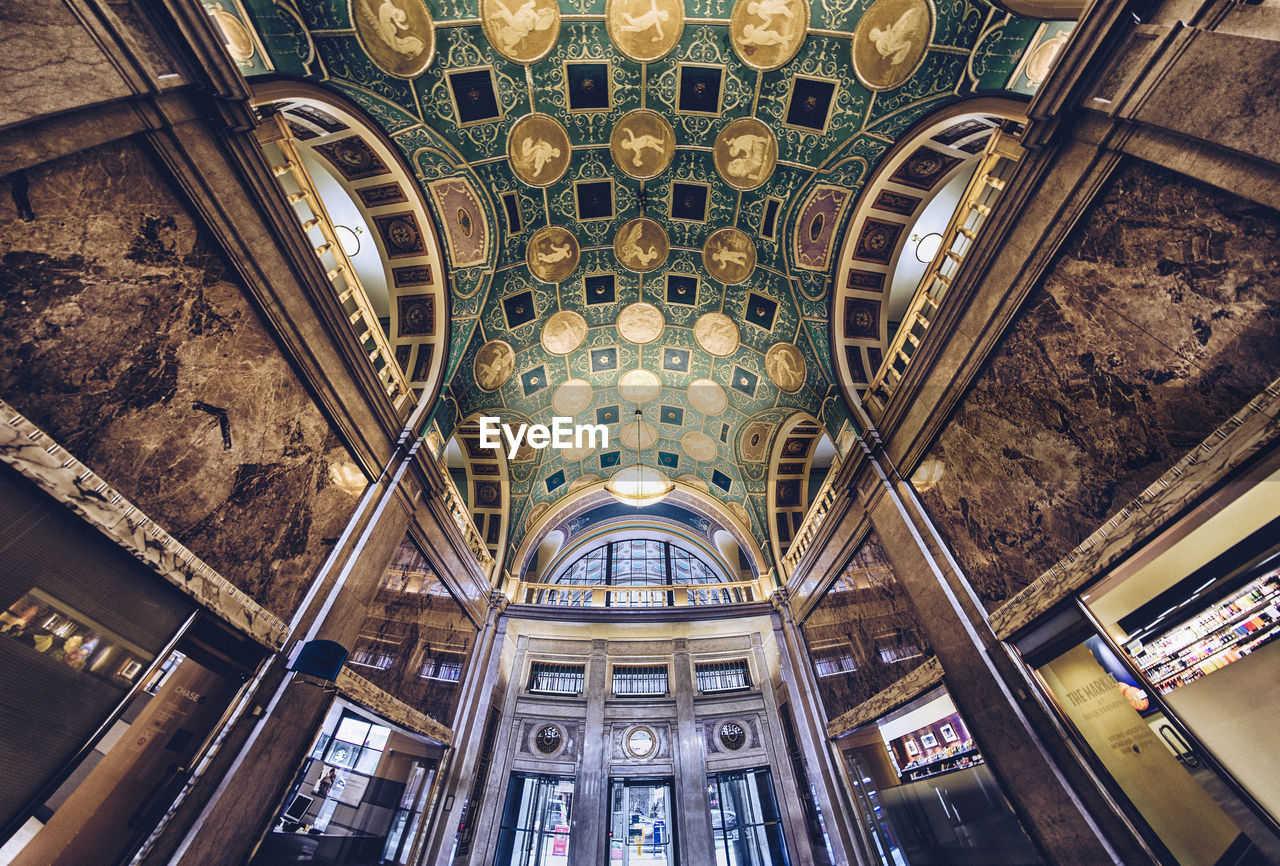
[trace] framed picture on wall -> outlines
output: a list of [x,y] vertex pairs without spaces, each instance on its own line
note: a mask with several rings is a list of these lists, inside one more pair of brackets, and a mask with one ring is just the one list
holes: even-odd
[[910,738],[904,739],[904,747],[908,755],[912,757],[917,757],[920,753],[920,749],[914,740]]
[[941,726],[939,730],[944,742],[949,743],[955,742],[959,739],[953,727],[949,722]]
[[921,736],[920,741],[922,746],[927,749],[936,747],[938,744],[937,739],[931,731]]

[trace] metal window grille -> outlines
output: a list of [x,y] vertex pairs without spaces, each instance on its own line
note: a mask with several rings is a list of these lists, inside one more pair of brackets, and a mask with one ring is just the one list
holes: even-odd
[[703,692],[736,690],[750,688],[751,684],[747,659],[695,663],[696,680],[698,689]]
[[377,638],[360,638],[350,655],[349,663],[353,665],[385,670],[391,667],[395,660],[396,654],[397,641]]
[[889,664],[923,655],[918,646],[908,641],[899,643],[881,644],[876,648],[882,663]]
[[615,665],[612,672],[613,686],[613,694],[618,695],[665,695],[668,690],[668,670],[666,665]]
[[848,650],[830,652],[814,658],[814,666],[819,677],[825,677],[853,671],[857,669],[857,665],[852,655]]
[[543,692],[561,694],[580,694],[583,690],[585,678],[585,666],[581,664],[571,664],[540,662],[534,662],[531,666],[528,690],[532,692]]
[[452,653],[441,653],[435,656],[429,656],[425,658],[419,674],[420,677],[453,682],[460,681],[463,663],[462,657]]

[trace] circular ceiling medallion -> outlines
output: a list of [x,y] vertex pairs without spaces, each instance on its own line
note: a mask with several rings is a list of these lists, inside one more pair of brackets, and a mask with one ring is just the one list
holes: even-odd
[[621,336],[631,342],[642,345],[654,341],[661,335],[664,325],[663,313],[655,306],[646,302],[639,302],[629,305],[620,312],[616,321],[616,326]]
[[746,280],[754,270],[756,262],[756,251],[753,241],[744,232],[735,228],[726,227],[717,230],[709,236],[703,247],[703,263],[708,273],[717,280],[729,285],[737,284]]
[[639,422],[637,431],[637,423],[633,421],[622,424],[620,433],[618,438],[625,447],[633,450],[637,448],[643,450],[651,447],[659,437],[658,431],[652,424],[643,421]]
[[556,182],[566,173],[571,157],[571,148],[569,138],[563,127],[549,115],[534,113],[522,117],[512,126],[507,143],[507,154],[513,171],[519,179],[530,185],[544,187]]
[[717,357],[724,357],[732,354],[738,348],[740,341],[739,329],[733,319],[722,313],[715,312],[705,314],[698,319],[694,327],[694,335],[697,342],[704,350]]
[[609,0],[606,4],[606,29],[613,43],[628,58],[641,62],[658,60],[671,51],[679,41],[683,31],[685,6],[683,0]]
[[699,431],[692,431],[685,434],[681,439],[682,448],[689,457],[700,462],[708,462],[714,460],[717,454],[717,446],[715,440],[708,435]]
[[502,56],[517,63],[531,63],[541,59],[550,52],[558,37],[561,19],[557,0],[483,0],[481,7],[482,28],[489,41]]
[[210,13],[223,36],[225,45],[232,59],[242,63],[247,62],[253,57],[255,50],[251,35],[243,23],[234,15],[222,9],[220,5],[217,9]]
[[807,0],[736,0],[730,22],[730,39],[736,54],[747,66],[764,71],[774,70],[786,64],[795,56],[806,37],[810,15]]
[[594,395],[593,387],[586,380],[574,378],[566,381],[557,388],[552,399],[552,407],[557,415],[569,417],[575,416],[590,406]]
[[637,726],[628,732],[625,739],[626,752],[632,757],[639,759],[644,759],[650,757],[656,752],[658,744],[657,737],[653,730],[645,726]]
[[539,752],[545,755],[552,755],[558,752],[563,744],[564,738],[563,732],[559,726],[548,724],[538,730],[534,738],[534,745]]
[[670,164],[675,152],[675,134],[669,122],[656,112],[645,109],[636,109],[625,114],[614,126],[610,141],[610,149],[614,162],[622,172],[635,179],[646,180],[659,176]]
[[806,364],[802,354],[795,346],[789,343],[778,343],[769,348],[765,358],[766,371],[770,379],[782,390],[789,393],[797,391],[804,385],[806,374]]
[[721,177],[731,186],[740,190],[751,190],[763,185],[772,174],[777,162],[778,148],[776,139],[769,127],[755,118],[739,118],[726,125],[717,136],[713,149],[714,163]]
[[933,24],[932,6],[928,0],[877,0],[863,14],[855,29],[852,41],[852,58],[855,74],[867,88],[877,91],[898,87],[912,76],[923,60],[932,36]]
[[613,245],[616,258],[624,266],[634,271],[642,273],[654,270],[662,265],[666,261],[670,248],[669,239],[661,224],[650,218],[644,217],[636,217],[625,223],[616,234]]
[[618,387],[622,399],[638,404],[642,404],[652,400],[659,396],[662,387],[660,379],[652,372],[641,369],[627,371],[619,380]]
[[1028,83],[1032,86],[1039,86],[1047,76],[1055,60],[1066,41],[1066,35],[1058,35],[1042,43],[1031,52],[1027,59],[1024,69]]
[[580,248],[576,237],[568,230],[560,226],[545,226],[533,234],[528,243],[526,255],[528,267],[533,274],[544,282],[557,283],[569,276],[577,267],[580,257]]
[[548,352],[555,355],[566,355],[579,347],[584,340],[587,330],[587,322],[583,316],[573,311],[560,311],[548,318],[542,330],[541,341],[543,348]]
[[485,343],[477,353],[473,365],[475,380],[481,389],[492,392],[501,388],[514,372],[515,354],[510,345],[500,340],[493,340]]
[[395,77],[412,78],[424,71],[431,62],[435,48],[434,26],[426,4],[415,0],[350,0],[350,15],[358,39],[372,61],[382,70]]
[[718,733],[719,739],[722,746],[729,751],[738,751],[745,747],[747,742],[747,736],[744,727],[738,722],[729,721],[722,724]]
[[722,386],[713,380],[704,378],[693,381],[688,387],[687,391],[690,404],[696,411],[708,416],[716,416],[722,413],[728,406],[727,396]]

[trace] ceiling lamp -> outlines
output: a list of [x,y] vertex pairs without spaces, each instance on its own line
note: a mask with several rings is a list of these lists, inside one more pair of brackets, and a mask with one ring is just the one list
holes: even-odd
[[361,246],[359,236],[363,229],[358,226],[354,229],[344,225],[335,225],[335,233],[340,244],[345,254],[350,258],[355,256],[359,251]]
[[635,428],[636,458],[634,463],[614,473],[606,484],[606,488],[620,503],[636,507],[643,507],[660,502],[673,490],[674,484],[664,472],[641,462],[640,447],[642,428],[642,412],[637,408],[634,422]]
[[942,235],[936,232],[932,232],[918,238],[915,254],[917,259],[922,263],[930,263],[936,255],[941,246],[942,239]]

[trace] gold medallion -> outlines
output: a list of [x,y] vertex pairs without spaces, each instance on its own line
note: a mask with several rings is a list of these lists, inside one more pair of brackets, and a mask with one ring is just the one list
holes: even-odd
[[350,0],[350,15],[358,40],[374,64],[392,76],[403,78],[414,78],[425,70],[433,58],[435,47],[434,24],[423,0]]
[[541,336],[542,347],[549,353],[556,355],[567,355],[581,345],[587,332],[587,322],[583,316],[573,311],[561,311],[550,316],[544,325]]
[[533,274],[544,282],[557,283],[569,276],[578,266],[580,255],[580,248],[576,237],[565,228],[558,226],[545,226],[537,231],[528,242],[526,255],[528,267]]
[[562,416],[573,417],[590,406],[594,395],[594,390],[590,383],[585,380],[574,378],[566,381],[557,388],[552,399],[552,406],[556,414]]
[[618,386],[619,392],[622,399],[638,404],[642,404],[658,397],[661,391],[661,382],[655,374],[649,371],[641,369],[636,369],[627,372],[619,379]]
[[483,0],[481,8],[482,27],[488,40],[501,55],[514,62],[526,64],[542,59],[551,51],[558,37],[561,19],[558,3],[554,0]]
[[643,180],[654,178],[667,169],[673,159],[675,151],[675,138],[673,129],[666,119],[654,111],[638,108],[625,114],[614,127],[610,142],[610,148],[613,159],[618,168],[632,178]]
[[606,7],[606,29],[613,43],[628,58],[640,62],[657,61],[670,52],[680,40],[684,24],[684,3],[680,0],[608,0]]
[[475,380],[481,389],[492,392],[501,388],[514,372],[515,362],[515,355],[510,345],[500,340],[491,340],[483,345],[477,354],[473,364]]
[[532,186],[545,187],[556,182],[566,173],[571,157],[571,146],[567,133],[557,121],[548,115],[535,113],[522,117],[512,126],[507,143],[507,154],[513,171],[519,179]]
[[740,190],[751,190],[763,185],[772,174],[777,162],[778,149],[776,139],[768,126],[755,118],[740,118],[725,126],[716,138],[713,152],[715,165],[722,178],[733,187]]
[[708,416],[717,416],[724,412],[728,405],[728,399],[723,387],[712,379],[695,379],[687,388],[690,405],[697,411]]
[[650,218],[644,217],[637,217],[630,220],[620,228],[614,240],[614,250],[617,260],[624,266],[631,270],[642,273],[654,270],[662,265],[667,259],[670,248],[669,239],[661,224]]
[[733,354],[738,347],[740,340],[739,330],[733,319],[723,313],[713,312],[705,314],[698,319],[694,326],[695,339],[702,348],[714,356],[723,357]]
[[776,343],[766,352],[765,365],[768,376],[782,391],[790,393],[797,391],[804,385],[806,374],[806,364],[802,354],[795,346],[789,343]]
[[703,247],[703,263],[708,273],[717,280],[729,285],[737,284],[746,280],[754,270],[756,262],[756,249],[753,242],[744,232],[735,228],[726,227],[717,230],[709,236]]
[[716,441],[706,434],[699,431],[692,431],[685,434],[681,439],[682,448],[689,457],[696,461],[707,462],[715,459],[717,452]]
[[736,54],[748,66],[761,71],[775,70],[788,63],[798,52],[806,37],[810,13],[807,0],[736,0],[730,22],[730,39]]
[[863,15],[856,26],[852,42],[852,57],[855,74],[864,85],[875,91],[895,88],[909,79],[923,60],[932,36],[934,18],[931,4],[926,0],[876,0]]
[[641,345],[654,341],[661,335],[664,325],[663,313],[655,305],[645,302],[638,302],[625,307],[618,316],[616,326],[622,337],[633,343]]

